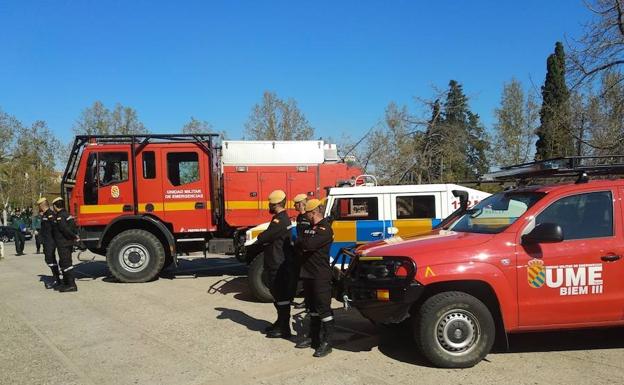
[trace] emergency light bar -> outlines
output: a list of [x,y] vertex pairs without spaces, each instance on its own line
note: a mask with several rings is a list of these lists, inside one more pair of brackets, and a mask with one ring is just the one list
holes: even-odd
[[610,155],[606,156],[578,156],[562,157],[504,167],[497,171],[485,174],[479,178],[479,182],[500,182],[536,178],[579,177],[578,182],[582,182],[586,181],[589,175],[620,175],[624,174],[624,155]]

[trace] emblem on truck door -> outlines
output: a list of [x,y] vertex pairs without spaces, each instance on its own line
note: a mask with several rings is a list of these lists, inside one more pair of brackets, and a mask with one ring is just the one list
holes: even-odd
[[542,260],[536,259],[529,261],[527,269],[527,278],[530,286],[535,288],[539,288],[543,286],[546,278],[546,274],[544,264]]
[[111,188],[111,196],[114,198],[119,198],[120,194],[120,191],[118,186],[114,185]]
[[603,265],[599,263],[589,264],[574,264],[566,265],[544,266],[543,260],[534,259],[528,262],[527,273],[528,284],[533,288],[540,288],[544,286],[553,289],[558,289],[559,295],[564,296],[575,295],[602,294],[604,291],[603,275]]

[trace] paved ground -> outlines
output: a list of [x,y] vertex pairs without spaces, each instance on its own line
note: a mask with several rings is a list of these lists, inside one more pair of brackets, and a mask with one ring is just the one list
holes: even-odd
[[101,262],[85,263],[79,267],[79,292],[63,294],[44,289],[43,281],[48,273],[42,256],[33,254],[33,242],[28,241],[25,256],[14,256],[12,244],[7,247],[9,254],[0,264],[0,384],[237,384],[432,384],[622,384],[624,380],[624,330],[537,334],[512,337],[512,352],[490,354],[486,360],[473,368],[464,370],[444,370],[429,367],[415,352],[408,328],[376,329],[354,311],[336,310],[338,329],[335,341],[337,348],[329,357],[320,359],[311,358],[311,351],[296,350],[290,341],[266,339],[260,332],[273,318],[273,305],[257,303],[252,300],[246,287],[245,267],[228,257],[184,261],[178,271],[170,271],[158,280],[143,284],[120,284],[109,278],[106,266]]

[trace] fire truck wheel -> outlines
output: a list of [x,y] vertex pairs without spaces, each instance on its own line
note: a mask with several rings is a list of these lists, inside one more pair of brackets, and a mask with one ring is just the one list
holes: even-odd
[[417,315],[414,319],[414,335],[420,352],[436,366],[447,368],[461,368],[472,367],[482,360],[491,350],[495,337],[495,326],[493,318],[488,308],[478,299],[464,292],[451,291],[437,294],[427,299],[421,306]]
[[109,245],[107,253],[107,264],[113,276],[122,282],[127,282],[131,283],[148,281],[152,279],[162,270],[165,260],[165,253],[164,248],[158,238],[149,232],[144,230],[135,229],[125,231],[115,236]]
[[248,269],[248,278],[252,293],[256,299],[262,302],[273,302],[274,300],[266,283],[267,281],[266,274],[264,270],[264,254],[260,252],[253,260]]

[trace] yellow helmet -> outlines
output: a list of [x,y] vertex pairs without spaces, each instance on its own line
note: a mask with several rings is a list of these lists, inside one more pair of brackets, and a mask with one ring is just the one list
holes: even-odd
[[41,205],[42,203],[47,202],[47,198],[43,197],[42,197],[40,198],[36,201],[37,206],[38,205]]
[[62,197],[58,197],[56,198],[52,201],[52,205],[53,204],[59,201],[63,201],[63,198]]
[[270,204],[276,204],[280,203],[286,199],[286,195],[284,191],[280,190],[275,190],[269,195],[268,200]]
[[317,199],[312,199],[306,202],[305,211],[308,212],[312,211],[317,208],[321,205],[321,201]]
[[294,203],[298,203],[303,201],[307,199],[307,194],[304,194],[303,193],[296,195],[293,199],[293,201]]

